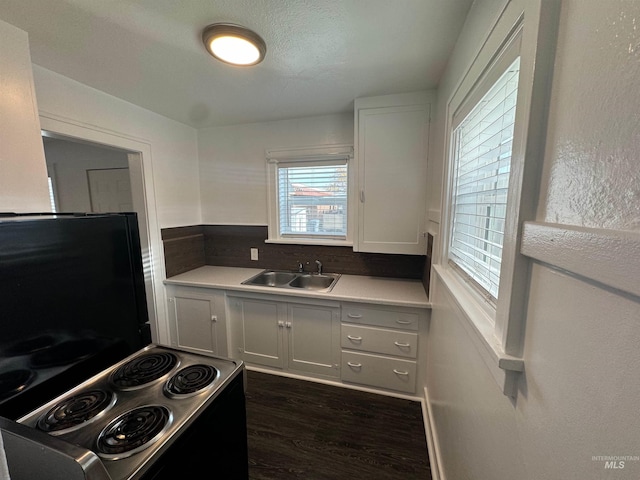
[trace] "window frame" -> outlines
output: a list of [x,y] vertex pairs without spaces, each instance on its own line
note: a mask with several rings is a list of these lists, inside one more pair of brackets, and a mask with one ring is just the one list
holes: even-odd
[[[453,115],[451,126],[451,142],[452,148],[450,153],[452,166],[451,193],[449,200],[451,206],[448,224],[449,232],[447,248],[448,263],[458,270],[468,283],[478,290],[479,294],[485,298],[492,306],[496,306],[499,293],[495,296],[458,262],[453,259],[451,253],[451,242],[454,235],[454,213],[456,203],[453,198],[456,192],[457,181],[456,172],[459,167],[457,163],[458,138],[457,131],[458,127],[466,121],[469,115],[480,103],[513,64],[516,60],[520,59],[521,42],[522,38],[519,31],[515,33],[493,64],[489,66],[485,75],[478,81],[477,86],[465,99]],[[509,170],[511,170],[513,152],[512,148],[509,161]],[[511,191],[511,184],[509,183],[507,191]],[[504,221],[506,230],[506,212]],[[501,258],[505,252],[501,249]],[[503,238],[506,232],[502,231]],[[516,101],[516,114],[518,106]],[[509,200],[507,192],[507,204]]]
[[[472,338],[489,370],[505,395],[515,398],[517,391],[517,377],[524,368],[523,352],[524,334],[531,261],[520,253],[523,222],[535,219],[546,134],[550,86],[559,16],[559,2],[544,0],[505,0],[501,10],[482,44],[447,101],[445,109],[444,150],[444,178],[441,202],[442,208],[442,222],[439,229],[438,250],[434,265],[435,273],[462,313],[463,325]],[[451,220],[451,201],[453,177],[451,152],[453,147],[454,115],[473,94],[511,43],[521,38],[520,55],[520,70],[505,229],[498,299],[494,307],[448,263],[448,250]]]
[[[355,187],[353,167],[353,145],[337,144],[275,149],[266,150],[267,170],[268,210],[268,237],[265,243],[301,244],[306,245],[353,246],[353,240],[354,220],[351,215],[350,202]],[[347,216],[346,237],[337,236],[280,234],[280,222],[278,198],[278,168],[282,166],[299,166],[306,165],[310,166],[331,164],[340,161],[345,161],[347,168],[347,198],[346,202]]]
[[[447,203],[449,207],[446,228],[448,229],[445,250],[447,263],[458,273],[471,288],[475,289],[475,294],[483,299],[483,307],[490,317],[492,322],[495,323],[495,315],[501,294],[502,286],[502,266],[500,277],[500,288],[498,297],[494,297],[461,266],[452,259],[450,254],[451,240],[453,234],[454,200],[456,181],[455,174],[456,168],[454,154],[457,145],[456,136],[456,130],[466,119],[469,114],[492,88],[516,59],[521,57],[522,27],[518,25],[504,44],[493,60],[471,90],[459,104],[451,117],[451,125],[448,138],[450,147],[448,154],[450,166],[449,184]],[[509,208],[516,201],[511,193],[514,187],[510,173],[507,197],[507,212],[505,216],[505,226],[503,234],[504,242],[511,232],[507,232]],[[513,165],[515,142],[513,142],[510,165],[510,172]],[[520,97],[516,103],[516,120],[518,112]],[[504,258],[506,245],[503,244],[502,258]],[[514,125],[514,141],[516,134],[516,129]]]

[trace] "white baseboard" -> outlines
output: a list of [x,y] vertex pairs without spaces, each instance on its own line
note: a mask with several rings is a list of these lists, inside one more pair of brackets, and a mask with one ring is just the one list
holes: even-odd
[[447,480],[443,470],[443,463],[441,457],[438,439],[433,418],[430,399],[426,386],[424,389],[424,398],[422,401],[422,408],[424,424],[431,470],[432,480]]

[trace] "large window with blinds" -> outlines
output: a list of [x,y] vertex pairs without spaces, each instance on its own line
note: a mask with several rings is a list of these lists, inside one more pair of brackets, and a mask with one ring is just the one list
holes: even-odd
[[448,303],[446,310],[460,320],[486,366],[504,394],[516,398],[522,384],[517,379],[524,368],[523,349],[531,275],[531,259],[521,253],[525,222],[536,219],[547,124],[551,73],[553,68],[559,3],[540,0],[504,2],[504,8],[490,28],[478,52],[453,88],[446,104],[444,131],[447,139],[442,197],[442,217],[433,268],[433,303]]
[[518,56],[506,69],[493,75],[500,75],[498,79],[485,87],[485,91],[475,95],[479,100],[470,102],[454,120],[452,158],[453,162],[452,217],[448,254],[450,262],[472,282],[488,300],[495,304],[498,297],[507,205],[520,62]]

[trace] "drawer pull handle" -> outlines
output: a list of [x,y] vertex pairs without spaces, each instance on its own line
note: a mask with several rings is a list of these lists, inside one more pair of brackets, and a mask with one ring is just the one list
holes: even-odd
[[409,372],[405,371],[400,371],[396,369],[393,369],[393,372],[398,375],[407,376],[409,375]]
[[362,367],[362,364],[359,363],[347,362],[347,365],[352,368],[358,368],[358,369]]
[[352,341],[355,342],[360,342],[362,341],[362,337],[357,336],[347,335],[347,338]]
[[397,341],[395,341],[394,344],[399,347],[402,348],[410,348],[410,344],[408,343],[401,343]]
[[362,318],[362,314],[355,314],[349,313],[346,315],[350,318],[357,319]]
[[413,322],[410,320],[404,320],[396,319],[396,322],[400,324],[410,324]]

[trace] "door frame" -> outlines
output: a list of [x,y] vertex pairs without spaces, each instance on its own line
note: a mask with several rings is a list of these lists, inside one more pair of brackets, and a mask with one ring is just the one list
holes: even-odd
[[169,344],[169,329],[163,280],[165,276],[162,245],[157,215],[151,148],[151,144],[146,140],[102,129],[93,125],[77,122],[48,113],[40,112],[40,126],[42,131],[76,140],[127,150],[134,210],[138,215],[148,311],[153,343]]

